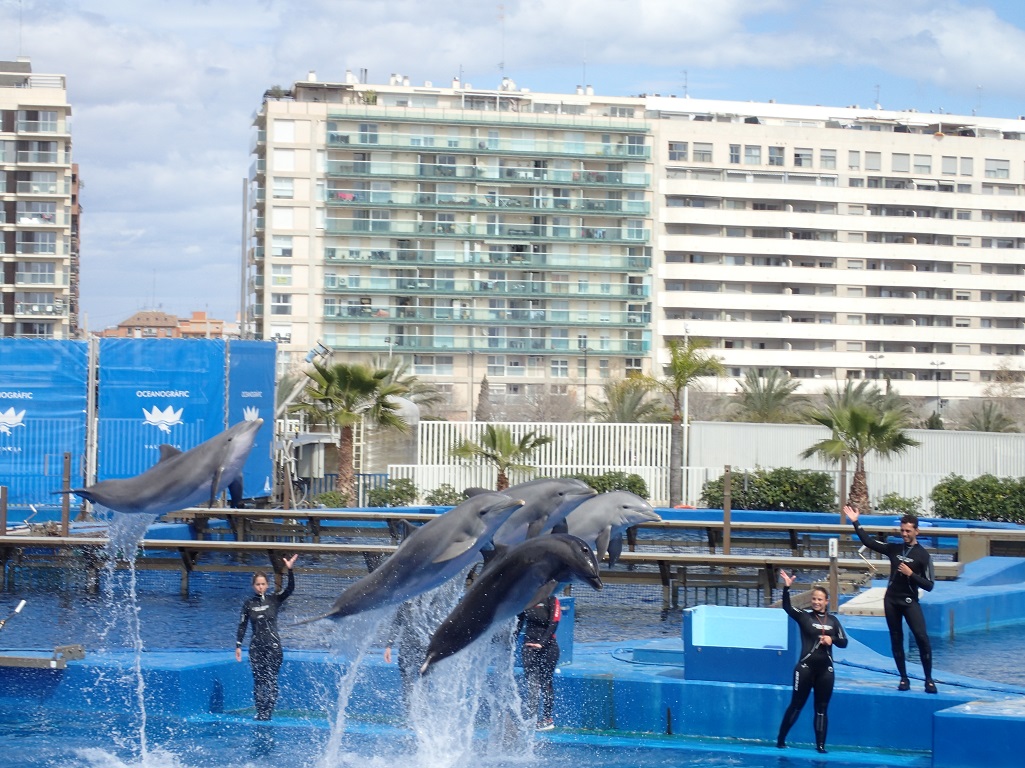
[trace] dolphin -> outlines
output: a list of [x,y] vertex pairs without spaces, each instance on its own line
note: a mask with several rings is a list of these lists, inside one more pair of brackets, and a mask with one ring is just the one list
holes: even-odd
[[212,506],[218,495],[228,488],[233,502],[241,499],[243,467],[253,447],[256,435],[263,423],[262,418],[240,422],[184,453],[168,444],[159,445],[160,458],[154,466],[142,473],[130,478],[105,480],[84,488],[61,491],[56,493],[72,493],[84,499],[122,513],[148,514],[156,516],[206,502]]
[[303,624],[325,618],[338,619],[366,611],[404,602],[440,585],[469,567],[500,525],[523,504],[522,500],[493,492],[474,496],[412,531],[382,564],[343,591],[326,614],[299,622]]
[[572,478],[539,478],[510,487],[504,493],[523,499],[525,503],[494,533],[493,542],[496,548],[511,546],[556,528],[577,505],[597,494],[585,482]]
[[531,605],[547,598],[559,585],[575,577],[598,589],[602,588],[598,563],[589,545],[579,538],[566,534],[552,534],[530,539],[508,550],[495,559],[466,592],[462,599],[440,625],[430,640],[420,674],[425,674],[433,664],[462,650],[484,634],[493,625],[516,616]]
[[661,518],[646,500],[628,491],[617,490],[604,493],[586,500],[570,512],[566,519],[568,532],[591,544],[600,562],[608,555],[610,567],[614,565],[622,551],[624,530],[644,522],[659,522]]

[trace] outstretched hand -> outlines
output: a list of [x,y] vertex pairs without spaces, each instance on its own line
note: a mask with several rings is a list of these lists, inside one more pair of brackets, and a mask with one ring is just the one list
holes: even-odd
[[787,574],[785,570],[780,569],[779,573],[780,577],[784,584],[788,588],[792,585],[794,581],[794,577]]
[[843,511],[846,516],[852,524],[858,522],[860,516],[860,512],[855,508],[848,505],[843,507]]
[[288,570],[292,570],[293,566],[296,561],[298,557],[298,552],[290,558],[284,559],[284,564]]

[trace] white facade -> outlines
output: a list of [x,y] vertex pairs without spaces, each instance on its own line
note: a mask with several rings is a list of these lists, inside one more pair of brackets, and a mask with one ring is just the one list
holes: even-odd
[[416,374],[450,391],[452,419],[471,415],[480,380],[486,373],[494,399],[528,396],[539,388],[581,402],[585,391],[634,371],[657,370],[667,357],[667,338],[705,337],[735,379],[750,369],[782,368],[802,381],[802,392],[821,390],[847,378],[889,379],[906,396],[934,399],[977,397],[1004,370],[1022,370],[1025,281],[1020,251],[1025,245],[1025,121],[855,109],[649,97],[605,98],[579,88],[575,94],[535,94],[505,81],[499,89],[483,90],[455,81],[450,87],[414,86],[398,75],[387,85],[367,85],[348,74],[341,83],[297,82],[290,91],[267,92],[254,124],[248,329],[260,338],[277,339],[294,362],[319,342],[355,357],[406,355]]
[[70,114],[64,76],[32,74],[27,58],[12,62],[0,62],[0,264],[0,336],[62,339],[72,337],[77,327],[78,267],[78,217],[77,186],[71,158]]

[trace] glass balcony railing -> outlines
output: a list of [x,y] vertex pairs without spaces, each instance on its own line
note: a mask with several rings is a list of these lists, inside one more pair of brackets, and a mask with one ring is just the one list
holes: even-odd
[[580,197],[559,197],[488,193],[478,194],[427,193],[415,191],[369,191],[354,189],[328,189],[327,202],[329,206],[372,206],[460,209],[497,209],[510,212],[523,210],[566,211],[597,215],[620,214],[647,215],[650,210],[650,203],[642,201]]
[[608,327],[619,326],[634,327],[650,324],[650,313],[620,310],[613,311],[522,308],[497,309],[464,307],[429,307],[350,305],[325,307],[324,318],[330,321],[365,322],[422,322],[452,325],[467,324],[506,324],[510,322],[529,325]]
[[332,148],[367,148],[424,153],[443,152],[483,154],[561,156],[595,158],[611,158],[628,161],[642,161],[651,158],[651,147],[644,144],[633,142],[625,137],[610,135],[609,141],[597,140],[547,139],[539,137],[517,138],[490,137],[486,138],[441,136],[418,134],[408,131],[361,132],[354,131],[328,131],[327,144]]
[[327,218],[324,231],[329,235],[357,235],[364,234],[406,236],[421,236],[485,239],[491,238],[541,240],[597,240],[632,243],[643,243],[649,240],[649,230],[645,228],[629,227],[594,226],[585,227],[548,224],[514,223],[504,224],[434,221],[346,218]]
[[60,155],[57,151],[17,151],[17,163],[46,164],[56,164]]
[[370,277],[326,275],[324,285],[326,292],[365,295],[387,293],[406,295],[499,295],[568,298],[616,299],[629,300],[646,299],[649,294],[648,286],[631,284],[626,285],[598,284],[589,282],[509,280],[493,280],[462,278],[422,277]]
[[[404,335],[394,335],[381,328],[372,333],[328,333],[323,337],[324,343],[333,348],[343,348],[351,350],[391,352],[400,353],[408,351],[423,352],[471,352],[483,354],[542,354],[557,357],[574,358],[583,354],[576,339],[542,339],[518,337],[484,337],[466,334],[446,336]],[[651,343],[646,340],[608,339],[587,348],[590,356],[626,355],[644,354],[650,351]]]
[[23,180],[19,180],[16,184],[16,192],[19,194],[44,195],[54,195],[58,194],[58,186],[56,181],[52,182],[43,182]]
[[637,171],[568,170],[564,169],[502,166],[483,166],[468,164],[448,164],[366,160],[351,161],[328,161],[327,177],[384,177],[412,179],[434,179],[442,181],[463,180],[483,181],[500,180],[512,183],[525,183],[536,184],[540,182],[573,185],[592,185],[634,187],[646,187],[649,182],[650,174]]
[[16,272],[15,277],[15,283],[19,285],[58,285],[57,276],[52,273]]
[[19,133],[57,133],[59,126],[58,120],[19,120],[16,124],[16,131]]
[[41,303],[35,303],[19,302],[15,304],[14,311],[14,315],[53,316],[67,316],[67,311],[63,304],[59,304],[52,302],[47,304]]
[[466,266],[487,269],[495,267],[566,269],[609,272],[648,272],[652,260],[646,256],[603,255],[598,263],[592,253],[539,253],[509,250],[482,252],[460,250],[454,251],[438,251],[419,249],[378,249],[326,247],[324,253],[325,261],[350,264],[365,264],[370,261],[373,265],[393,264],[398,265]]

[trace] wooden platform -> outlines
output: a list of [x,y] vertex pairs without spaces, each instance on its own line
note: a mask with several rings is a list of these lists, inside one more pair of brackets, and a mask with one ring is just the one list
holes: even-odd
[[69,660],[80,660],[85,658],[85,647],[79,644],[71,645],[57,646],[51,655],[46,655],[42,653],[31,655],[14,655],[0,654],[0,667],[64,670]]

